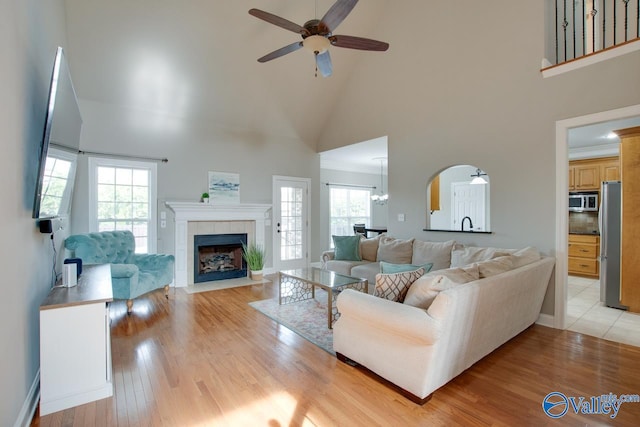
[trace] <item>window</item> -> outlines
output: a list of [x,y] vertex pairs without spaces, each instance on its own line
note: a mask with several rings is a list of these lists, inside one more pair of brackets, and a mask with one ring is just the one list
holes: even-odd
[[90,182],[90,227],[92,231],[129,230],[135,235],[135,241],[136,253],[154,253],[156,249],[156,163],[138,162],[98,158],[89,158]]
[[[353,225],[357,223],[361,223],[370,224],[371,208],[371,203],[370,198],[371,194],[370,190],[343,188],[342,187],[330,188],[330,227],[331,235],[350,235],[354,234]],[[331,240],[331,248],[334,244]]]
[[69,214],[71,198],[75,178],[75,174],[77,155],[64,151],[49,147],[43,177],[43,183],[40,213],[42,217],[64,216]]

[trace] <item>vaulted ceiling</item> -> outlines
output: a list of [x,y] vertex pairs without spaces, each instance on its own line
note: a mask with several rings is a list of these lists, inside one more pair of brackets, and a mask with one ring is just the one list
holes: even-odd
[[[292,136],[311,143],[317,141],[343,88],[347,85],[358,60],[365,55],[377,55],[381,57],[386,53],[330,48],[334,72],[330,78],[315,77],[315,62],[312,54],[304,49],[264,64],[258,63],[257,58],[300,39],[298,35],[248,15],[249,8],[257,8],[276,14],[301,25],[309,19],[322,17],[335,0],[191,0],[187,1],[163,0],[116,0],[97,2],[82,0],[66,0],[68,56],[77,94],[80,99],[114,105],[120,108],[141,109],[191,120],[200,120],[226,127],[278,135]],[[351,13],[340,25],[336,33],[379,39],[377,32],[387,0],[367,0],[359,2]]]

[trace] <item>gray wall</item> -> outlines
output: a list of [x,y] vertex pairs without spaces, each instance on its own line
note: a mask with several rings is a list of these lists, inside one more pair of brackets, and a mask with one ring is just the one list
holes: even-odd
[[[388,41],[391,49],[383,55],[362,55],[358,66],[336,106],[317,148],[324,151],[382,134],[388,135],[390,201],[389,206],[389,232],[397,236],[442,241],[452,238],[468,244],[515,248],[533,245],[548,254],[555,254],[555,122],[559,120],[640,103],[640,53],[637,52],[544,80],[539,71],[545,48],[544,2],[480,2],[465,0],[453,7],[447,2],[407,1],[388,3],[383,25],[369,37]],[[426,202],[426,185],[437,172],[452,164],[474,164],[489,172],[491,177],[491,235],[452,234],[423,231]],[[553,286],[549,287],[543,308],[544,313],[553,314]],[[406,222],[396,221],[398,212],[406,214]]]
[[[0,375],[0,426],[11,426],[25,416],[23,406],[39,370],[39,306],[50,289],[53,253],[50,236],[40,234],[31,215],[37,154],[43,129],[49,82],[57,45],[66,46],[63,1],[10,0],[2,2],[0,8],[0,65],[3,87],[0,109],[0,143],[3,148],[0,164],[1,171],[0,192],[4,214],[0,227],[0,234],[4,241],[0,262],[3,279],[0,331],[1,354]],[[54,242],[58,249],[65,234],[64,230],[55,234]]]
[[[174,253],[174,233],[172,212],[164,207],[164,200],[199,201],[201,193],[207,190],[208,170],[240,173],[240,203],[272,203],[272,175],[278,175],[309,178],[314,182],[319,182],[319,156],[312,147],[300,140],[282,136],[270,136],[248,132],[242,129],[230,129],[219,124],[203,121],[189,121],[177,117],[163,116],[150,112],[128,109],[81,99],[80,106],[84,121],[81,143],[81,150],[160,158],[168,158],[168,163],[158,163],[158,212],[165,210],[168,216],[167,228],[158,228],[158,252]],[[87,156],[80,156],[77,174],[77,181],[72,214],[74,233],[88,231],[88,217]],[[311,242],[317,242],[319,233],[318,218],[319,196],[312,185],[311,198]],[[318,245],[312,245],[311,260],[319,259],[320,254]],[[271,228],[266,230],[267,248],[271,247]],[[273,265],[269,256],[266,267]]]

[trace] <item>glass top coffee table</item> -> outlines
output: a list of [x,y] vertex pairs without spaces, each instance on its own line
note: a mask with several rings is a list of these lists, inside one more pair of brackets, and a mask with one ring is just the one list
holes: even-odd
[[327,305],[328,327],[331,330],[333,323],[339,316],[335,303],[336,298],[341,291],[347,288],[355,289],[364,292],[368,292],[368,281],[365,279],[347,276],[335,273],[335,272],[314,267],[300,269],[279,271],[279,304],[282,305],[302,301],[315,298],[315,287],[319,287],[327,292]]

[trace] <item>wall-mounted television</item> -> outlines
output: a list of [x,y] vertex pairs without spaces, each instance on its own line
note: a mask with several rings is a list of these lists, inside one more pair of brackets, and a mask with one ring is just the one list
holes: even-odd
[[58,46],[51,76],[45,121],[40,149],[38,174],[32,214],[33,218],[51,218],[69,215],[75,179],[76,161],[79,149],[82,120],[68,65],[62,48]]

